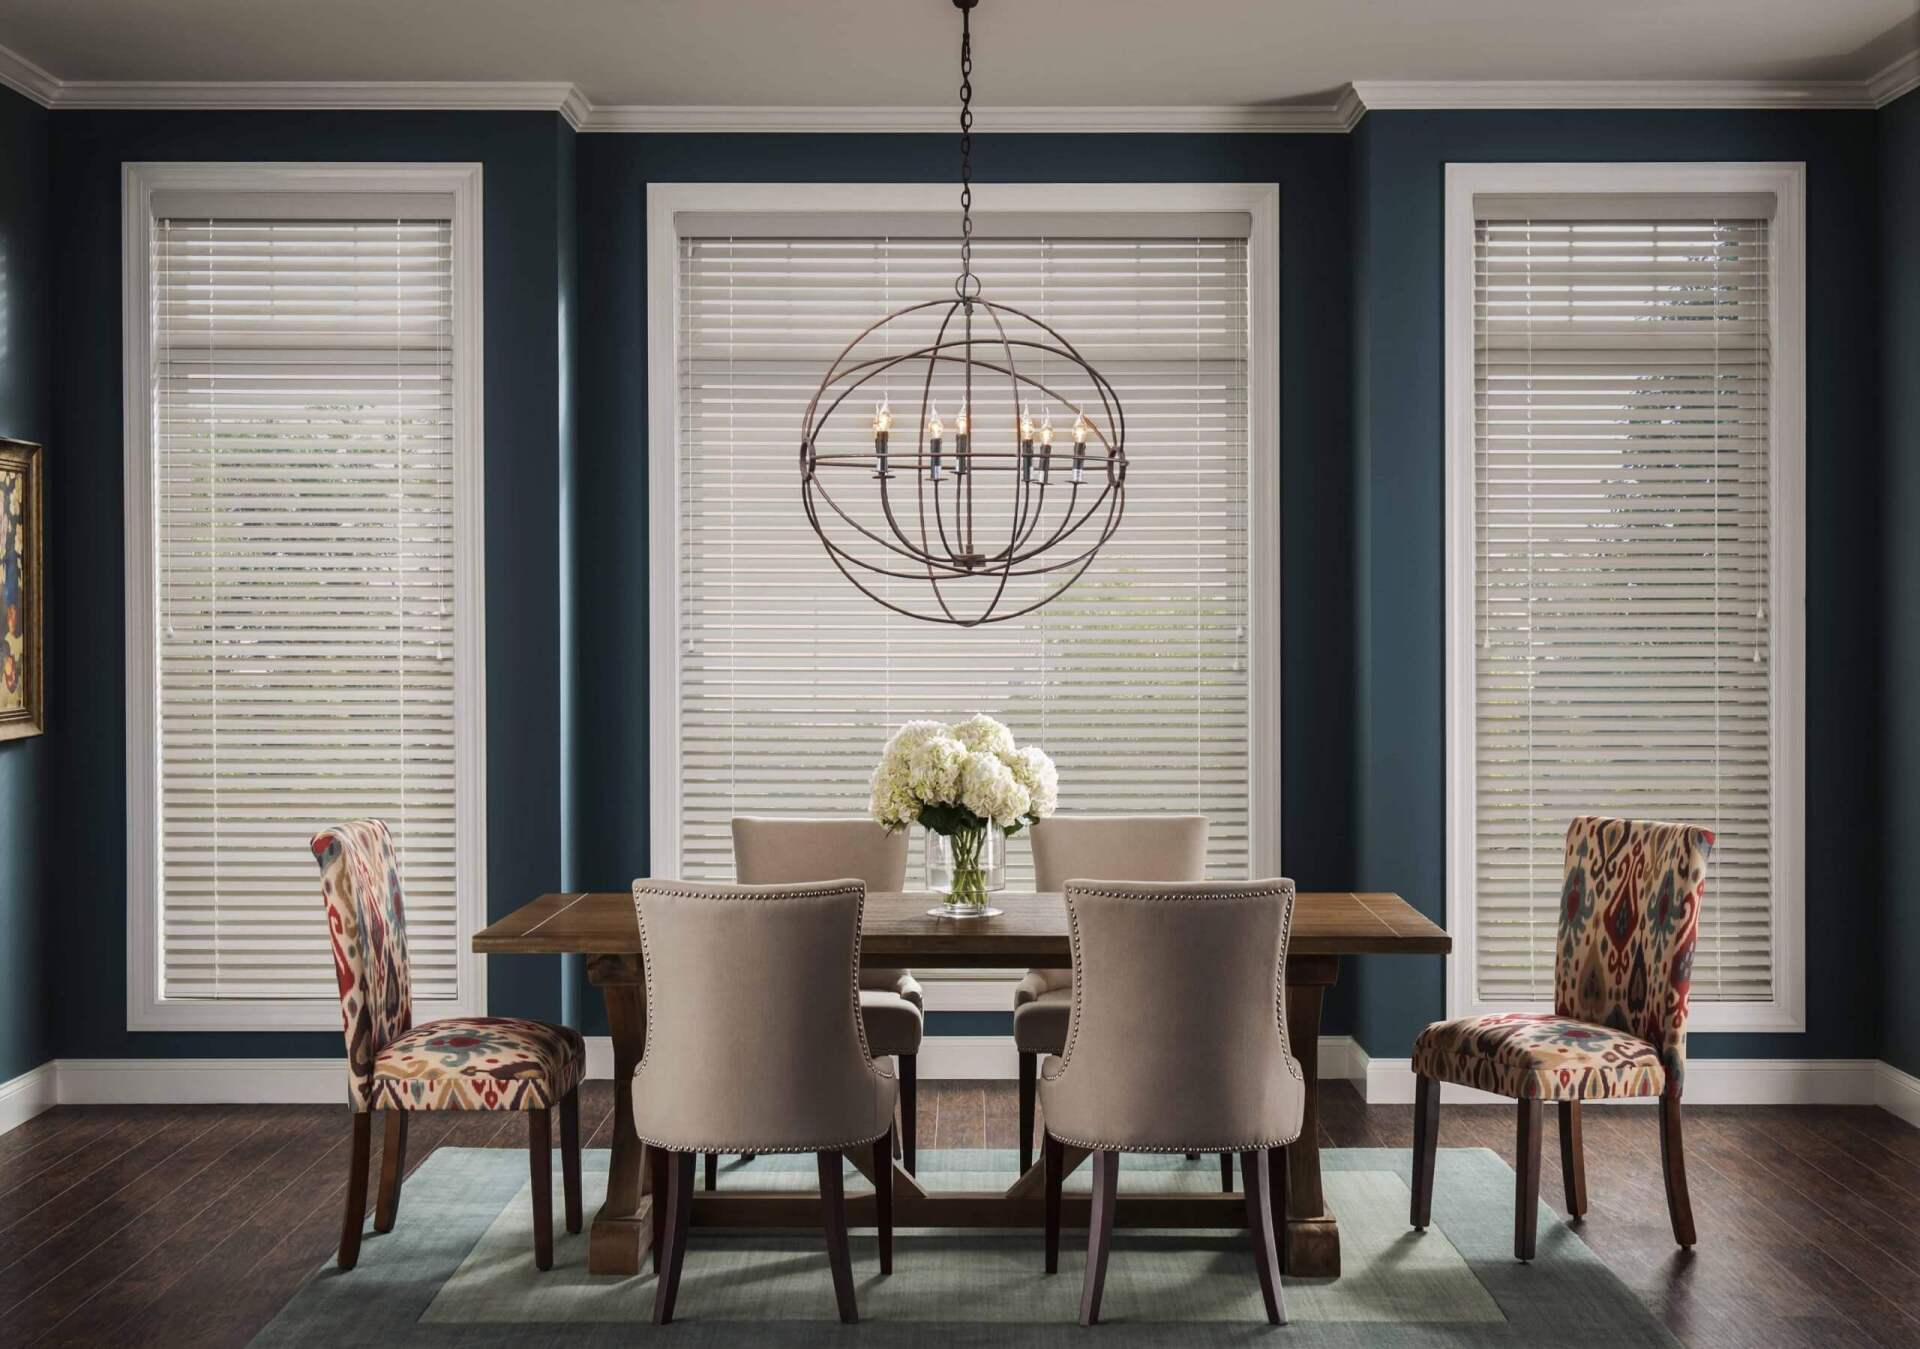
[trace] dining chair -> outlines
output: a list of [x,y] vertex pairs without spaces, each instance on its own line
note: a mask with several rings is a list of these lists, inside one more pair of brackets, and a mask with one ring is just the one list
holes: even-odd
[[[909,832],[891,832],[869,818],[767,818],[742,816],[731,821],[737,883],[752,885],[797,884],[850,878],[862,881],[869,893],[905,890]],[[868,1047],[875,1055],[895,1058],[900,1104],[899,1139],[903,1165],[910,1174],[916,1170],[916,1069],[924,1022],[922,989],[909,970],[864,968],[860,972],[860,1001]],[[717,1161],[708,1155],[705,1187],[713,1189],[717,1178]]]
[[319,869],[343,1016],[353,1131],[344,1219],[337,1259],[340,1270],[352,1270],[357,1262],[365,1216],[373,1110],[385,1112],[385,1138],[373,1230],[383,1234],[394,1227],[404,1178],[408,1120],[414,1111],[459,1110],[521,1111],[527,1113],[536,1267],[552,1268],[552,1108],[559,1110],[566,1227],[571,1234],[582,1230],[578,1090],[586,1063],[582,1036],[572,1028],[508,1017],[458,1017],[413,1024],[405,907],[390,831],[384,822],[368,818],[323,829],[310,840]]
[[1286,1148],[1300,1136],[1306,1097],[1305,1076],[1288,1046],[1284,980],[1295,893],[1291,879],[1246,882],[1162,884],[1072,880],[1065,885],[1073,969],[1069,1027],[1063,1055],[1048,1058],[1039,1085],[1045,1178],[1045,1270],[1057,1272],[1062,1184],[1068,1147],[1091,1151],[1092,1200],[1080,1322],[1092,1326],[1098,1319],[1118,1199],[1119,1156],[1125,1152],[1239,1152],[1256,1271],[1269,1323],[1284,1324],[1278,1223],[1286,1210]]
[[841,1321],[857,1321],[843,1182],[843,1152],[871,1147],[881,1274],[892,1272],[892,1132],[897,1080],[870,1055],[859,1007],[859,937],[866,888],[853,880],[808,885],[748,886],[640,879],[632,886],[645,969],[647,1039],[632,1085],[635,1133],[647,1146],[653,1168],[657,1242],[663,1253],[652,1316],[657,1325],[672,1321],[691,1218],[695,1155],[713,1153],[815,1153],[830,1268]]
[[1430,1224],[1442,1082],[1473,1087],[1517,1100],[1515,1256],[1530,1262],[1536,1252],[1542,1101],[1556,1102],[1565,1200],[1569,1216],[1576,1222],[1588,1208],[1580,1112],[1583,1100],[1658,1097],[1660,1146],[1671,1229],[1679,1246],[1693,1247],[1696,1237],[1684,1167],[1681,1114],[1690,981],[1713,833],[1687,825],[1582,816],[1567,831],[1555,953],[1554,1013],[1495,1013],[1433,1023],[1418,1034],[1413,1051],[1416,1090],[1411,1225],[1422,1231]]
[[[1203,815],[1120,815],[1112,816],[1057,816],[1035,823],[1030,830],[1038,892],[1061,892],[1070,879],[1093,879],[1157,882],[1197,882],[1204,879],[1208,821]],[[1029,970],[1014,991],[1014,1026],[1018,1065],[1019,1157],[1022,1174],[1032,1167],[1037,1070],[1040,1057],[1064,1052],[1071,995],[1071,973],[1066,970]],[[1232,1154],[1222,1153],[1220,1160],[1223,1193],[1233,1189]]]

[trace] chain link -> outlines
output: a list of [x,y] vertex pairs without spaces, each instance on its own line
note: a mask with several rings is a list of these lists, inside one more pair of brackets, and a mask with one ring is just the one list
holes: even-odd
[[961,50],[960,123],[960,164],[962,221],[961,242],[961,272],[955,283],[956,293],[963,299],[970,299],[980,294],[981,284],[971,266],[973,226],[971,214],[972,198],[972,171],[971,162],[973,115],[971,110],[972,86],[971,82],[972,62],[970,23],[971,8],[962,8],[963,28]]

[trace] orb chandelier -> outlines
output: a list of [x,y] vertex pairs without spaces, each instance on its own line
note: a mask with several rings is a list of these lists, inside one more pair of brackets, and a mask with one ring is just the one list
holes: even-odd
[[[805,411],[800,448],[801,493],[809,521],[836,567],[868,598],[906,617],[966,627],[1015,619],[1051,602],[1078,580],[1119,526],[1124,506],[1126,473],[1124,412],[1112,386],[1053,326],[1015,307],[984,298],[973,264],[970,12],[978,0],[952,0],[961,11],[959,272],[952,297],[923,301],[892,312],[854,337],[832,363]],[[898,379],[917,402],[917,433],[907,447],[896,444],[894,413],[884,391]],[[875,410],[864,428],[853,410],[872,399]],[[943,398],[956,410],[950,430],[938,407]],[[1055,411],[1070,437],[1056,444]]]

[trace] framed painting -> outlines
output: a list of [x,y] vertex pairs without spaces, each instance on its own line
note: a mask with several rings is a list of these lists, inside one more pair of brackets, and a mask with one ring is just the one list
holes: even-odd
[[0,632],[0,742],[45,733],[44,611],[42,446],[29,442],[0,438],[0,604],[3,608],[5,626]]

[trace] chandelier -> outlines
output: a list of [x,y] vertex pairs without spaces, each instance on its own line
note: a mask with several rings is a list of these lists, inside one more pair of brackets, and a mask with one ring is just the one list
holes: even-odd
[[[967,627],[1019,618],[1054,600],[1083,575],[1120,523],[1125,496],[1124,414],[1112,385],[1055,328],[1019,309],[984,298],[973,264],[970,12],[978,0],[952,0],[962,12],[960,107],[960,268],[952,297],[925,301],[894,311],[855,336],[835,358],[805,411],[800,448],[801,492],[809,522],[837,568],[868,598],[907,617]],[[918,401],[917,433],[907,446],[896,445],[895,415],[884,391],[898,379]],[[864,429],[852,411],[830,426],[845,404],[863,405],[873,398],[875,411]],[[950,431],[938,408],[943,397],[956,411]],[[1071,439],[1056,444],[1055,410]]]

